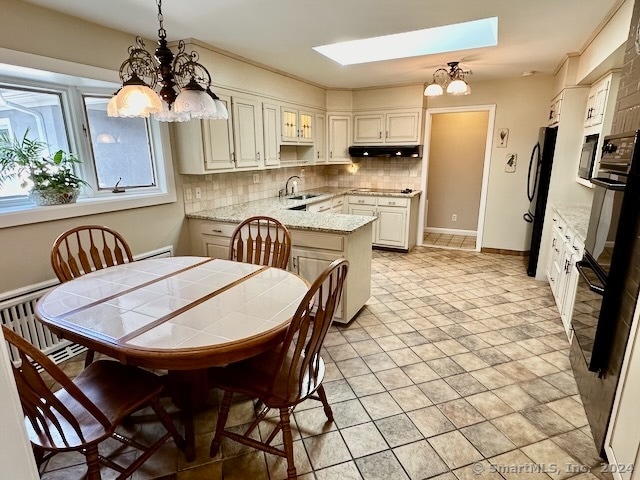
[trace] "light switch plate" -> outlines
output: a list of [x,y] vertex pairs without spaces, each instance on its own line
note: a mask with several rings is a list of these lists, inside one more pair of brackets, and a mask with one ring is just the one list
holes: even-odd
[[260,175],[256,173],[257,174],[253,174],[253,183],[255,184],[260,183]]
[[197,199],[201,199],[202,197],[201,187],[195,187],[195,198]]

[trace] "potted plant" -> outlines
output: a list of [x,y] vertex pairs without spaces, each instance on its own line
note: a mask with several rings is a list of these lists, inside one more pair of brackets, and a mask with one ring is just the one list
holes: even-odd
[[47,146],[45,142],[28,138],[28,128],[22,139],[11,138],[6,135],[0,136],[0,186],[10,180],[17,178],[23,178],[22,187],[26,187],[30,181],[33,185],[29,193],[30,199],[39,206],[73,203],[77,200],[81,185],[87,185],[81,178],[76,175],[73,169],[75,165],[82,162],[73,154],[59,150],[51,157],[44,157],[40,155]]

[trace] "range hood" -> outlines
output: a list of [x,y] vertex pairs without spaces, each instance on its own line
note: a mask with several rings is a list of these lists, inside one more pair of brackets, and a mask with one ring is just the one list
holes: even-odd
[[422,145],[416,145],[406,146],[408,145],[396,146],[386,145],[384,146],[353,146],[349,147],[349,153],[351,157],[405,157],[422,158]]

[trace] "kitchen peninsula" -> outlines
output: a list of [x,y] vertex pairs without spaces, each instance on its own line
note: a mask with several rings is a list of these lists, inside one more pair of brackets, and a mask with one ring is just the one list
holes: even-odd
[[[367,193],[338,187],[326,187],[299,193],[295,196],[270,198],[214,209],[200,211],[188,214],[193,254],[227,259],[230,237],[237,224],[250,216],[265,215],[278,219],[288,227],[292,237],[292,246],[289,270],[312,282],[334,259],[343,257],[350,261],[350,270],[346,281],[342,302],[336,314],[336,322],[348,323],[359,311],[370,297],[371,281],[371,252],[374,224],[377,216],[343,214],[346,194],[355,193],[361,195]],[[419,192],[401,193],[397,191],[393,197],[417,198]]]

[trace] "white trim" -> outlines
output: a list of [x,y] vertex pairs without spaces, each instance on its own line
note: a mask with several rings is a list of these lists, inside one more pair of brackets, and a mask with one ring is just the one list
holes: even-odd
[[477,237],[477,232],[470,230],[452,229],[433,227],[425,227],[424,232],[427,233],[433,233],[450,235],[469,236]]
[[[640,315],[640,301],[637,301],[628,339],[621,370],[615,394],[613,407],[604,442],[604,448],[610,465],[618,465],[619,463],[611,446],[612,434],[618,419],[617,418],[621,400],[623,395],[628,374],[631,366],[630,361],[633,354],[640,355],[640,337],[638,337],[638,326]],[[613,477],[617,480],[622,480],[621,472],[617,471],[613,471]],[[630,378],[629,382],[636,380]]]
[[[487,105],[479,105],[459,107],[453,107],[431,108],[426,110],[423,157],[421,179],[421,187],[423,194],[420,198],[418,233],[425,231],[426,199],[428,195],[427,187],[428,183],[428,163],[430,151],[432,117],[434,114],[447,113],[459,113],[481,111],[487,111],[489,114],[486,139],[481,192],[475,250],[481,251],[485,219],[487,195],[493,138],[493,133],[495,122],[495,116],[496,104],[489,104]],[[423,245],[423,235],[419,234],[417,241],[417,245]]]

